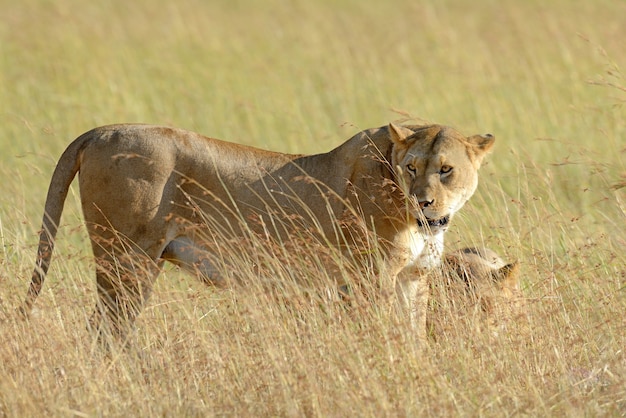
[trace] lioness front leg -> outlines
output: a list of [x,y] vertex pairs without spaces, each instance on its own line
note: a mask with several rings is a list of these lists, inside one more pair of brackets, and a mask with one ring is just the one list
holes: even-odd
[[417,337],[420,341],[426,340],[426,317],[429,294],[428,274],[420,274],[414,269],[407,268],[398,275],[396,286],[396,292],[401,308],[401,312],[408,315],[411,326]]
[[437,274],[442,261],[442,254],[444,246],[444,230],[436,234],[414,232],[409,237],[412,259],[397,275],[396,292],[404,311],[408,313],[411,325],[419,340],[426,340],[426,319],[430,289],[430,282],[433,274]]

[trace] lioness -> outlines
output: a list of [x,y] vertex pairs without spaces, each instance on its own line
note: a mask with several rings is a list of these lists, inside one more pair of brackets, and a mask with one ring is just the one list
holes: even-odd
[[53,174],[47,197],[35,268],[22,311],[28,313],[40,291],[51,260],[55,237],[70,184],[78,171],[82,207],[96,263],[98,302],[94,319],[96,326],[109,323],[111,332],[122,335],[139,313],[164,262],[169,261],[217,285],[225,284],[218,262],[225,238],[243,236],[250,230],[280,238],[299,228],[316,228],[324,243],[338,247],[353,258],[358,258],[362,236],[354,225],[359,224],[372,234],[382,250],[384,262],[378,271],[395,282],[402,301],[411,311],[412,321],[420,334],[425,335],[425,302],[428,285],[414,272],[419,269],[430,269],[439,264],[444,234],[452,217],[474,193],[478,179],[477,172],[484,157],[494,143],[493,135],[464,136],[452,128],[437,125],[419,126],[386,126],[361,132],[330,152],[316,155],[291,155],[261,150],[205,137],[195,133],[167,127],[132,124],[122,124],[96,128],[78,137],[63,153]]
[[[446,305],[453,311],[451,321],[458,321],[459,316],[468,316],[474,320],[478,318],[484,319],[490,330],[495,333],[513,319],[521,313],[522,298],[519,282],[519,262],[506,263],[494,250],[483,247],[470,247],[444,254],[442,281],[438,282],[442,285],[435,293],[432,304]],[[444,319],[440,312],[432,312],[429,316],[429,328],[437,333],[442,333]]]

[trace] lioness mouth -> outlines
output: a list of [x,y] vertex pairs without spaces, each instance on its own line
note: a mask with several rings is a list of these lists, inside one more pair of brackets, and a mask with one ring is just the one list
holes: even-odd
[[417,225],[420,227],[425,227],[427,224],[431,229],[433,228],[437,228],[442,227],[448,224],[449,222],[450,217],[451,216],[447,215],[443,217],[438,219],[431,219],[427,218],[423,219],[417,219]]

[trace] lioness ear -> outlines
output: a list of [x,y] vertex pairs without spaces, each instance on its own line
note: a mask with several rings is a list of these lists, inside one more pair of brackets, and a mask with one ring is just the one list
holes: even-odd
[[480,135],[481,134],[467,137],[467,141],[474,146],[476,162],[480,164],[485,156],[491,149],[493,146],[495,141],[495,137],[491,134],[486,134]]
[[400,126],[390,123],[388,127],[391,139],[393,143],[398,145],[406,143],[405,139],[414,134],[412,130],[400,125]]

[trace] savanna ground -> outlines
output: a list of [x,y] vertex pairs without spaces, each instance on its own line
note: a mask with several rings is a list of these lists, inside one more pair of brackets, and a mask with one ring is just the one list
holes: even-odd
[[[128,1],[86,2],[76,0],[0,2],[0,174],[3,178],[0,199],[0,416],[451,416],[626,416],[626,75],[619,70],[626,65],[626,4],[619,1],[355,1]],[[18,320],[13,312],[23,298],[32,269],[46,189],[56,160],[69,141],[94,126],[120,122],[145,122],[171,125],[246,144],[288,152],[311,153],[328,150],[360,130],[410,118],[452,125],[467,134],[490,132],[497,136],[496,148],[483,168],[477,194],[456,218],[447,236],[447,249],[484,244],[521,263],[526,325],[493,335],[471,326],[471,316],[448,321],[448,331],[419,350],[405,324],[378,305],[347,315],[341,307],[283,303],[262,292],[215,291],[170,267],[162,276],[137,326],[137,355],[122,353],[106,360],[85,327],[96,297],[89,246],[81,220],[77,187],[69,195],[51,271],[30,323]],[[315,266],[304,266],[294,275],[315,274]]]

